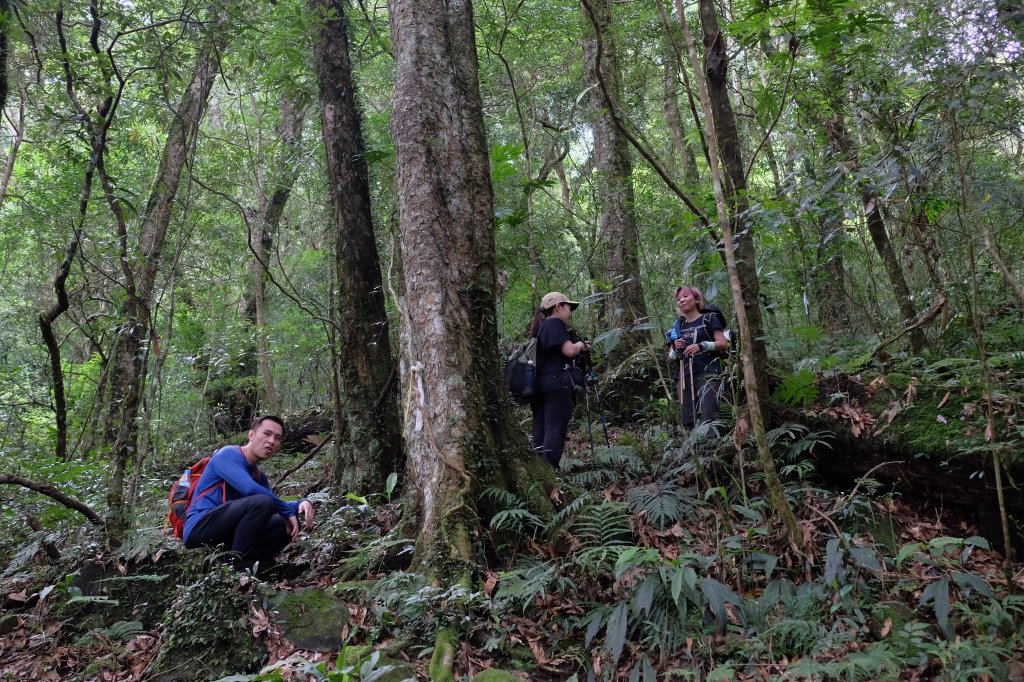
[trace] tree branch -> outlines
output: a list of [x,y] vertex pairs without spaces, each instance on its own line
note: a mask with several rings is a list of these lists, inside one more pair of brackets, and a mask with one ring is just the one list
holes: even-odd
[[641,143],[626,127],[622,120],[622,115],[610,94],[601,67],[601,60],[603,45],[599,24],[592,8],[587,0],[581,0],[581,4],[587,13],[595,33],[595,37],[597,44],[595,59],[595,73],[597,81],[612,119],[616,127],[620,132],[651,166],[662,179],[666,185],[688,208],[708,231],[715,244],[719,239],[717,233],[704,213],[671,177],[668,172],[652,153],[644,147]]
[[0,484],[8,484],[20,486],[47,496],[66,507],[78,512],[87,518],[93,525],[101,526],[105,524],[100,516],[87,505],[63,493],[50,483],[40,482],[9,474],[0,474]]
[[798,44],[795,40],[790,42],[790,63],[778,111],[766,131],[762,140],[751,156],[746,170],[744,174],[744,180],[749,179],[750,173],[757,155],[758,155],[768,141],[772,132],[780,119],[782,114],[786,107],[786,101],[792,78],[798,46]]

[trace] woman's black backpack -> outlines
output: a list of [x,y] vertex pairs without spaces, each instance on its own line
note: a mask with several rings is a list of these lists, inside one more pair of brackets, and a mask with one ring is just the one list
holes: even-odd
[[720,324],[724,334],[730,345],[728,349],[724,351],[715,351],[710,354],[724,360],[728,360],[734,356],[736,348],[736,341],[733,333],[729,328],[727,320],[723,312],[718,306],[712,305],[707,305],[699,310],[704,316],[704,321],[705,331],[710,339],[714,339],[713,331],[708,321],[708,316],[713,316]]
[[535,391],[536,377],[536,352],[537,340],[534,336],[516,348],[506,365],[504,372],[504,383],[511,394],[519,403],[528,403]]

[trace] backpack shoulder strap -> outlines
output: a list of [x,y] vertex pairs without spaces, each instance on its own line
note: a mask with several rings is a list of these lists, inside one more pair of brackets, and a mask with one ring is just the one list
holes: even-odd
[[702,313],[702,324],[705,332],[709,338],[713,341],[714,339],[714,331],[712,326],[709,321],[709,317],[711,317],[714,313],[709,311]]

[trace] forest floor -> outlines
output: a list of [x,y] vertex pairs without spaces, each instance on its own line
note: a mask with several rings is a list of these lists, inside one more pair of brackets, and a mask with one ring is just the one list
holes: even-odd
[[[437,630],[455,623],[461,635],[453,670],[458,680],[778,680],[799,679],[1024,680],[1024,566],[1005,562],[967,518],[881,490],[866,478],[847,490],[828,489],[804,456],[829,437],[792,424],[773,432],[775,449],[788,453],[781,470],[805,537],[800,549],[789,542],[764,498],[759,473],[736,456],[729,442],[680,444],[670,431],[656,425],[610,433],[612,447],[592,446],[584,426],[570,439],[553,520],[538,519],[513,498],[496,500],[505,508],[478,536],[480,591],[470,593],[432,587],[402,569],[410,554],[392,533],[402,510],[384,494],[343,499],[334,491],[314,491],[327,466],[314,460],[281,492],[313,496],[320,511],[316,529],[287,550],[270,578],[219,566],[202,552],[187,552],[161,534],[159,498],[143,515],[143,528],[116,552],[105,552],[80,533],[34,533],[0,577],[0,680],[117,681],[192,679],[369,680],[426,679]],[[309,621],[323,620],[332,631],[306,650],[294,628],[302,616],[282,615],[281,596],[328,593],[344,613],[321,614],[316,603],[298,605]],[[506,677],[487,677],[487,669],[504,669]],[[284,471],[292,462],[284,457],[275,465]]]

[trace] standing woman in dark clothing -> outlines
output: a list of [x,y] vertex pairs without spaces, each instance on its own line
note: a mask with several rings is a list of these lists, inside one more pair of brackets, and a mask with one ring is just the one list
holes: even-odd
[[700,289],[690,286],[679,286],[676,291],[676,300],[680,314],[669,336],[671,348],[669,358],[678,364],[678,383],[682,426],[689,431],[702,424],[709,424],[709,434],[715,436],[720,435],[715,425],[723,384],[720,377],[722,370],[721,360],[717,353],[728,350],[730,344],[716,315],[703,313],[704,302]]
[[[551,292],[543,297],[539,311],[535,314],[528,336],[537,338],[537,389],[531,402],[533,416],[532,445],[542,458],[557,469],[563,452],[568,425],[575,403],[576,381],[579,388],[583,388],[582,375],[574,369],[575,358],[590,347],[583,341],[572,341],[569,325],[573,312],[580,303],[569,300],[563,293]],[[579,377],[574,380],[570,372],[575,372]]]

